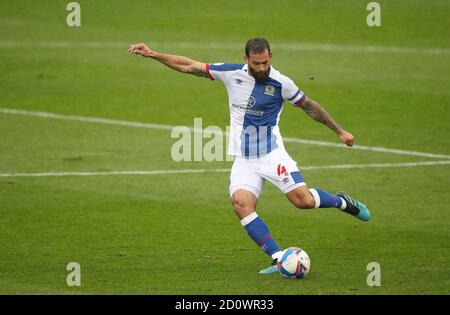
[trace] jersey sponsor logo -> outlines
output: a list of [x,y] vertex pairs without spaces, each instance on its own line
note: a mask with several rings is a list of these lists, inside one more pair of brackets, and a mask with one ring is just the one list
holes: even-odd
[[232,105],[233,109],[235,109],[244,113],[256,116],[261,117],[264,115],[265,111],[255,109],[251,109],[256,105],[256,99],[252,96],[250,96],[247,100],[246,104],[237,104],[233,103]]
[[233,103],[232,105],[233,109],[241,112],[255,116],[261,117],[264,115],[264,111],[251,109],[246,106],[241,105],[239,104],[235,104]]
[[243,81],[244,80],[238,79],[235,80],[236,84],[241,85],[242,85]]
[[275,95],[275,87],[271,85],[266,85],[264,90],[264,94],[266,95],[273,96]]
[[256,102],[255,98],[252,96],[250,96],[247,101],[247,108],[251,108],[255,106]]

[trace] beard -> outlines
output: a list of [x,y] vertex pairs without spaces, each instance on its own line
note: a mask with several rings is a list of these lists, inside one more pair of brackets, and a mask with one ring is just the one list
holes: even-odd
[[260,72],[256,72],[250,67],[248,67],[250,74],[253,76],[256,81],[261,82],[262,82],[268,79],[270,71],[270,66],[266,71]]

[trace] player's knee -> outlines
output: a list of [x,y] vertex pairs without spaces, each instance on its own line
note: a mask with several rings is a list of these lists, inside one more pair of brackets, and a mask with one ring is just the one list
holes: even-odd
[[240,216],[250,213],[254,211],[253,207],[250,203],[246,202],[242,199],[238,197],[234,196],[233,197],[231,200],[232,205],[235,212]]
[[297,208],[302,209],[311,209],[315,207],[315,202],[314,198],[307,196],[296,196],[292,198],[292,202]]
[[250,210],[250,207],[241,201],[236,199],[233,199],[232,202],[233,207],[236,213],[242,213]]

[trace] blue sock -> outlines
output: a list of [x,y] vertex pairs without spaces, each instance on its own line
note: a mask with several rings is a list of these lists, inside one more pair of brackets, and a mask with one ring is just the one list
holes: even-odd
[[309,189],[314,198],[316,202],[316,208],[333,208],[331,207],[342,209],[345,204],[343,205],[345,202],[342,198],[334,194],[331,194],[327,192],[321,190],[317,188],[312,188],[310,189]]
[[280,248],[272,237],[266,224],[254,211],[253,213],[241,220],[241,223],[244,227],[250,237],[265,253],[273,258],[275,253],[281,252]]

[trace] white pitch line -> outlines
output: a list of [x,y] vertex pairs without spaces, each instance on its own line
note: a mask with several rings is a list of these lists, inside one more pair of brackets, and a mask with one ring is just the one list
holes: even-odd
[[[154,129],[171,130],[176,127],[172,125],[158,124],[128,121],[109,119],[97,117],[91,117],[67,115],[45,112],[23,110],[6,108],[0,108],[0,113],[7,114],[21,115],[44,118],[71,121],[75,121],[91,123],[96,123],[110,125],[116,125],[130,127]],[[354,145],[351,149],[358,150],[371,151],[386,153],[433,158],[446,159],[450,159],[450,155],[438,154],[423,152],[378,147],[374,147],[358,145]],[[283,137],[284,142],[298,143],[323,146],[341,148],[350,149],[343,144],[338,143],[314,140],[310,140],[288,137]],[[198,129],[190,127],[190,131],[202,133],[204,129]]]
[[74,176],[103,176],[126,175],[150,175],[173,174],[185,174],[200,173],[223,172],[229,172],[231,169],[182,169],[178,170],[162,170],[140,171],[116,171],[94,172],[54,172],[32,173],[0,173],[0,177],[51,177]]
[[[450,49],[445,47],[407,47],[376,45],[355,45],[333,44],[307,43],[277,43],[275,42],[270,45],[276,50],[295,51],[311,51],[334,52],[359,53],[390,53],[409,54],[413,53],[418,54],[441,54],[445,55],[450,54]],[[69,48],[73,49],[77,48],[100,49],[127,49],[131,42],[91,41],[78,42],[62,41],[41,41],[37,42],[21,41],[0,41],[0,48],[60,48],[65,49]],[[236,42],[220,42],[215,43],[207,42],[156,42],[147,43],[152,47],[158,47],[158,49],[170,48],[181,49],[198,49],[239,50],[243,49],[243,44]]]
[[23,110],[4,108],[0,108],[0,113],[7,114],[21,115],[28,116],[69,121],[77,121],[82,122],[103,124],[110,125],[116,125],[130,127],[144,128],[157,129],[172,130],[174,126],[158,124],[147,123],[128,121],[108,119],[97,117],[76,116],[72,115],[67,115],[45,112]]
[[311,166],[300,167],[300,170],[312,170],[333,169],[346,169],[369,168],[384,168],[407,167],[412,167],[429,166],[442,165],[446,165],[450,164],[450,160],[448,161],[433,161],[415,162],[393,163],[382,163],[360,164],[343,164],[339,165]]
[[[450,155],[438,154],[424,152],[396,149],[380,147],[375,147],[360,145],[354,145],[351,149],[358,150],[371,151],[385,153],[397,154],[402,155],[419,156],[421,157],[450,159]],[[323,141],[313,140],[308,140],[304,139],[287,137],[283,137],[284,142],[291,142],[298,143],[315,145],[333,147],[350,149],[348,147],[343,144]]]
[[[155,175],[178,174],[209,173],[218,173],[229,172],[232,170],[228,168],[226,169],[189,169],[171,170],[129,171],[115,171],[93,172],[51,172],[29,173],[0,173],[0,177],[54,177],[77,176],[106,176],[129,175]],[[412,167],[426,166],[445,165],[450,164],[450,161],[428,161],[424,162],[396,163],[385,163],[363,164],[347,164],[335,165],[313,166],[308,166],[300,167],[301,170],[313,170],[334,169],[338,170],[343,169],[378,168]]]

